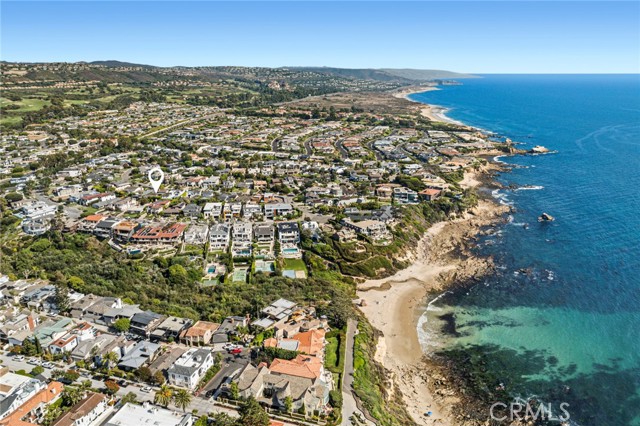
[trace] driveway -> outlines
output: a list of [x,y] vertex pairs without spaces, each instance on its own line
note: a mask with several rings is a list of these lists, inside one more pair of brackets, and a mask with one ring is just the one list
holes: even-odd
[[213,378],[203,389],[200,393],[202,397],[206,396],[208,392],[218,389],[223,382],[229,377],[235,376],[238,372],[250,362],[250,349],[244,349],[243,353],[238,355],[233,355],[225,353],[224,356],[221,370]]

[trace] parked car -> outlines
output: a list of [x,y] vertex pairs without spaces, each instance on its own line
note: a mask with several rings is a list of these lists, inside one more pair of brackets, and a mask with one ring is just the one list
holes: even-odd
[[22,361],[26,358],[22,355],[17,355],[12,358],[16,361]]
[[147,393],[151,392],[152,388],[150,386],[146,386],[142,388],[141,391]]
[[237,355],[242,353],[242,348],[240,347],[236,347],[231,350],[230,353],[234,355]]

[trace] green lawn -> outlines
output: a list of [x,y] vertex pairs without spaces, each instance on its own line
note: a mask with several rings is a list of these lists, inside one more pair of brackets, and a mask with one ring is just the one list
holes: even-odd
[[21,122],[22,118],[18,116],[12,116],[4,115],[0,120],[0,124],[12,125]]
[[307,272],[307,268],[305,262],[301,259],[284,259],[284,264],[283,269],[286,270],[291,270],[302,271]]
[[28,98],[24,98],[20,101],[14,102],[6,98],[0,98],[0,106],[4,107],[8,105],[17,105],[20,107],[14,110],[10,110],[10,112],[15,113],[21,113],[35,111],[42,109],[45,105],[49,105],[51,103],[47,100]]

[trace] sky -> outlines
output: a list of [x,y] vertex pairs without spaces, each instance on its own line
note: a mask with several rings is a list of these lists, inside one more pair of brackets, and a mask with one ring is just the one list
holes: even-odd
[[96,1],[0,1],[0,60],[35,62],[114,60],[161,66],[239,65],[244,66],[330,66],[350,68],[404,68],[437,69],[474,73],[640,73],[640,2],[584,1],[554,2],[499,1],[329,2],[299,2],[127,1],[100,2]]

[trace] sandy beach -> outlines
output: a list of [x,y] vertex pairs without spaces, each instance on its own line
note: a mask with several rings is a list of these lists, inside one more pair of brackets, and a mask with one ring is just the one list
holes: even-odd
[[[375,328],[381,331],[383,335],[379,340],[375,359],[382,363],[389,371],[394,384],[401,393],[409,413],[418,425],[455,425],[455,416],[451,410],[458,399],[447,386],[445,378],[429,374],[425,364],[424,353],[417,336],[417,323],[425,308],[427,295],[442,291],[454,280],[486,273],[491,266],[488,260],[474,258],[464,248],[469,240],[475,236],[481,227],[494,223],[504,214],[506,208],[488,200],[480,200],[479,205],[462,217],[451,221],[437,223],[428,230],[416,248],[412,265],[390,277],[383,279],[366,281],[358,286],[358,297],[364,302],[360,309]],[[481,182],[475,173],[466,173],[461,185],[465,187],[479,186]],[[424,415],[431,410],[431,416]]]
[[427,87],[415,88],[411,88],[399,91],[392,95],[397,98],[402,98],[419,105],[420,113],[422,116],[432,121],[435,121],[453,124],[467,127],[462,123],[446,116],[447,109],[436,105],[425,104],[413,100],[408,96],[412,94],[426,92],[428,91],[441,90],[434,86],[425,86]]

